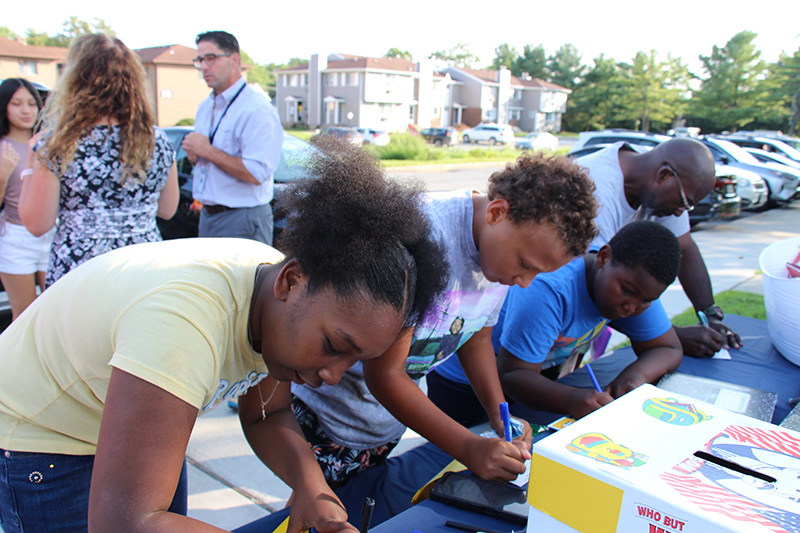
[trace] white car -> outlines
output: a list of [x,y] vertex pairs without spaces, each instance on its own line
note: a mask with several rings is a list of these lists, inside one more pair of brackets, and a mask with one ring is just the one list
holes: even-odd
[[725,164],[721,162],[716,162],[715,167],[717,176],[723,175],[732,177],[736,180],[737,190],[741,200],[741,209],[745,209],[755,211],[764,209],[769,199],[769,189],[764,179],[755,172]]
[[767,151],[756,148],[745,148],[746,151],[754,156],[760,163],[776,163],[781,164],[795,168],[800,170],[800,161],[796,161],[776,152]]
[[593,145],[602,145],[611,144],[622,141],[635,145],[644,146],[652,148],[672,138],[670,136],[638,131],[612,129],[611,130],[579,132],[578,140],[573,146],[570,152],[571,153]]
[[374,144],[378,146],[384,146],[390,143],[390,135],[384,131],[370,128],[354,128],[362,135],[364,144]]
[[513,144],[515,140],[514,132],[508,124],[480,124],[473,128],[462,131],[462,140],[464,143],[479,142],[488,142],[494,145],[499,143],[506,144]]
[[516,140],[515,147],[519,149],[528,150],[553,150],[557,148],[560,140],[554,135],[548,132],[540,131],[538,132],[530,132],[524,137]]

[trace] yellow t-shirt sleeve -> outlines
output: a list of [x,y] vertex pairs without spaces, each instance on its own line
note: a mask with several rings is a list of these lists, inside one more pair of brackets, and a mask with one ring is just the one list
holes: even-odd
[[226,334],[227,328],[218,304],[198,295],[175,289],[170,289],[149,295],[129,308],[119,317],[112,334],[113,355],[109,364],[156,386],[200,409],[207,394],[217,386],[219,371],[219,337]]

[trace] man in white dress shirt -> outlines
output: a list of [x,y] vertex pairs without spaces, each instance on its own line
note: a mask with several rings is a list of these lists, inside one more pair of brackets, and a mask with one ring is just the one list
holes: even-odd
[[205,237],[241,237],[272,244],[273,218],[270,202],[273,197],[273,174],[279,165],[283,131],[277,112],[266,98],[247,85],[241,74],[239,44],[234,35],[221,31],[212,31],[197,35],[198,55],[194,62],[213,93],[200,104],[195,118],[194,131],[185,137],[182,146],[194,164],[193,179],[193,197],[203,203],[198,236]]

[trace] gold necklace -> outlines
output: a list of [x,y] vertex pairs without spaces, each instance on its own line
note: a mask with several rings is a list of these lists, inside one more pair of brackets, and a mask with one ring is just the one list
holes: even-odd
[[256,386],[258,390],[261,406],[262,421],[266,420],[265,408],[271,400],[276,392],[278,386],[280,382],[276,380],[276,383],[266,402],[264,400],[260,388],[260,381]]
[[[258,390],[261,407],[262,420],[266,421],[266,414],[265,409],[275,394],[278,386],[280,382],[276,380],[276,383],[267,400],[264,401],[260,387],[260,380],[256,385]],[[254,283],[254,290],[253,301],[251,305],[251,314],[255,305],[255,292],[258,288],[258,281],[261,271],[259,267],[257,267]],[[248,316],[247,328],[248,334],[248,339],[254,351],[255,351],[255,347],[253,344],[253,339],[250,316]],[[254,362],[254,370],[258,376],[258,371],[255,365],[255,359]]]

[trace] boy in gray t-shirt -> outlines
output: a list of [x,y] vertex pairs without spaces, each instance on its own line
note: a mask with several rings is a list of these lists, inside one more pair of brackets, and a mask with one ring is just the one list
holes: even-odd
[[592,221],[596,211],[592,184],[580,168],[567,159],[525,155],[490,178],[488,195],[472,190],[430,194],[425,209],[431,221],[434,237],[444,245],[451,276],[437,308],[426,316],[414,330],[401,335],[383,356],[352,367],[337,385],[317,388],[293,385],[295,414],[331,486],[337,486],[361,469],[383,462],[408,426],[458,460],[476,474],[486,479],[509,480],[524,471],[524,461],[530,457],[530,430],[510,444],[501,439],[481,439],[436,408],[416,384],[420,378],[456,352],[497,434],[504,434],[498,405],[504,400],[497,372],[490,335],[509,285],[527,286],[538,273],[553,271],[583,252],[597,232]]

